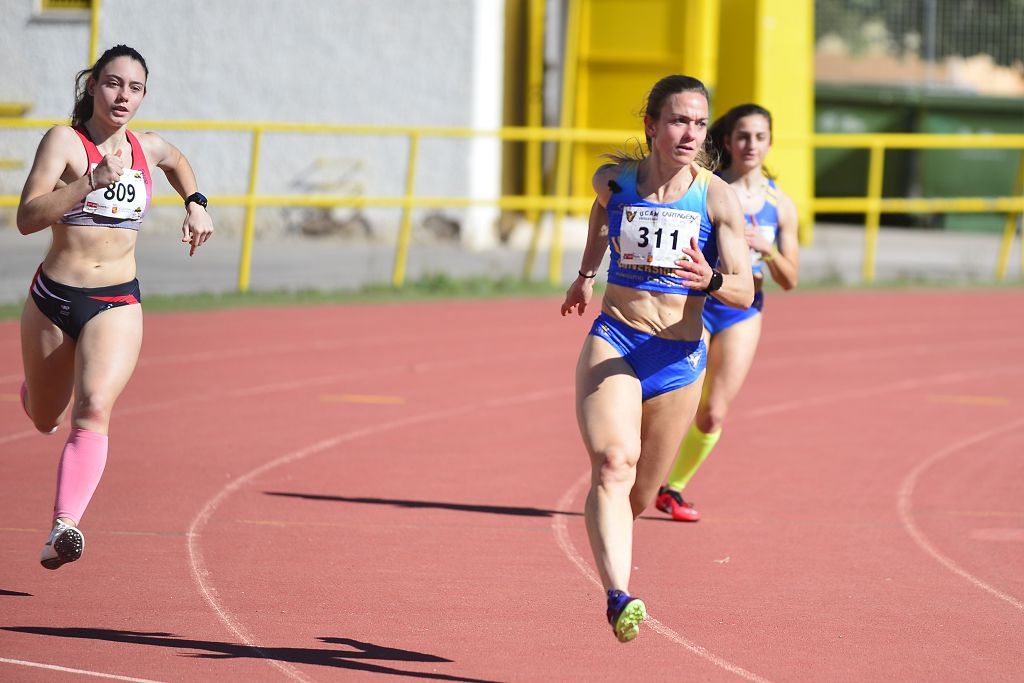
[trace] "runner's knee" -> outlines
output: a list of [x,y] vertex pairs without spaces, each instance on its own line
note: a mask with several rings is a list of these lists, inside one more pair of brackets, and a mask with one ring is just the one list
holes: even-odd
[[724,423],[728,410],[728,405],[723,401],[712,401],[706,407],[699,411],[696,417],[695,422],[699,430],[705,434],[714,432],[720,430]]
[[113,398],[97,392],[76,397],[73,419],[77,422],[86,422],[95,424],[108,425],[113,405]]
[[609,446],[594,454],[596,466],[595,471],[595,484],[604,487],[632,486],[636,475],[636,466],[639,455],[639,451],[622,446]]

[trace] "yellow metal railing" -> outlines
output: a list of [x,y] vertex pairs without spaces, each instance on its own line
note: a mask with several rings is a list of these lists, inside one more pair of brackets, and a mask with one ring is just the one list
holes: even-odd
[[[1007,213],[995,274],[999,280],[1004,279],[1018,219],[1024,215],[1024,135],[1006,134],[815,134],[812,139],[814,148],[865,148],[869,150],[868,193],[866,197],[840,198],[814,197],[813,202],[813,213],[865,213],[865,244],[862,265],[862,280],[869,283],[874,280],[880,217],[882,213]],[[881,196],[884,171],[884,154],[887,149],[1019,149],[1022,155],[1012,196],[996,198],[885,198]],[[1022,270],[1024,270],[1024,246],[1022,246]]]
[[[238,277],[238,290],[249,290],[256,208],[279,206],[302,207],[400,207],[402,214],[392,273],[392,282],[397,288],[404,284],[411,232],[411,210],[415,208],[461,208],[480,205],[530,212],[547,211],[553,214],[548,280],[557,285],[561,277],[563,217],[569,212],[587,213],[593,198],[571,195],[568,181],[573,144],[582,142],[622,144],[635,136],[635,131],[589,130],[567,128],[513,127],[484,131],[462,128],[373,126],[234,121],[177,121],[136,121],[138,127],[159,130],[217,131],[249,132],[252,136],[247,187],[245,194],[210,196],[213,205],[245,207],[245,214]],[[814,213],[864,213],[866,227],[862,276],[865,282],[873,282],[881,213],[956,212],[987,212],[1008,214],[995,275],[1004,279],[1017,221],[1024,213],[1024,135],[913,135],[909,134],[811,135],[808,142],[817,148],[868,148],[870,155],[867,197],[813,198]],[[404,195],[376,197],[320,194],[261,195],[257,193],[263,135],[291,133],[405,137],[408,141]],[[416,197],[415,188],[420,140],[425,137],[440,138],[494,137],[510,141],[558,143],[555,195],[532,194],[489,198],[455,197]],[[881,198],[884,150],[889,149],[939,149],[1021,149],[1022,160],[1014,196],[994,198]],[[43,128],[67,122],[63,120],[25,119],[0,119],[0,128]],[[539,244],[540,220],[535,221],[524,276],[528,277]],[[173,195],[153,198],[156,205],[175,205],[181,199]],[[17,206],[20,197],[16,195],[0,195],[0,206]]]
[[100,19],[101,12],[100,9],[101,0],[92,0],[90,4],[90,24],[89,57],[88,64],[90,68],[95,63],[98,58],[98,46]]
[[[512,127],[486,131],[462,128],[337,125],[269,122],[169,120],[165,121],[134,121],[136,127],[155,130],[250,132],[252,136],[247,193],[238,195],[212,195],[209,200],[216,205],[246,207],[238,275],[238,290],[247,291],[250,284],[252,247],[254,238],[255,212],[257,208],[279,206],[304,207],[399,207],[403,210],[392,275],[392,283],[397,287],[404,283],[411,232],[411,210],[415,208],[460,208],[483,205],[508,210],[531,211],[549,211],[555,215],[549,258],[549,278],[553,284],[560,280],[562,253],[562,219],[568,211],[583,212],[589,209],[592,199],[584,197],[574,197],[569,194],[567,181],[559,183],[557,196],[530,195],[489,198],[455,197],[414,197],[419,141],[424,137],[447,138],[496,137],[503,140],[530,142],[557,142],[559,149],[560,178],[567,178],[572,144],[576,142],[620,143],[632,135],[630,131],[595,131],[566,128]],[[409,141],[404,196],[376,197],[318,194],[261,195],[257,193],[262,138],[266,134],[292,133],[406,137]],[[0,128],[43,128],[68,122],[62,119],[0,119]],[[178,196],[155,196],[153,205],[173,205],[181,201]],[[18,195],[0,195],[0,206],[18,206]],[[539,240],[534,237],[527,262],[532,263]],[[539,221],[534,224],[535,237],[541,229]]]

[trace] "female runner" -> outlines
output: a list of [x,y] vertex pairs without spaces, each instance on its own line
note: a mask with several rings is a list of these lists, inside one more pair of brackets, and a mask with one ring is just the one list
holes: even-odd
[[[647,99],[644,122],[649,154],[640,160],[622,159],[598,169],[592,182],[597,195],[579,276],[568,289],[561,311],[563,316],[575,310],[581,316],[592,296],[593,280],[607,244],[611,249],[608,284],[600,312],[584,342],[576,372],[576,410],[581,433],[591,461],[591,487],[584,507],[590,546],[607,595],[607,618],[621,643],[634,639],[647,612],[644,602],[629,595],[633,520],[654,501],[698,402],[705,361],[701,312],[709,294],[730,306],[748,307],[754,295],[749,256],[743,236],[743,216],[734,192],[711,172],[705,149],[709,103],[707,89],[695,78],[675,75],[656,82]],[[601,227],[608,226],[606,243]]]
[[713,125],[710,132],[713,146],[720,156],[722,169],[718,174],[736,190],[747,222],[746,241],[750,248],[756,294],[752,307],[740,310],[727,307],[710,299],[704,309],[705,342],[708,347],[708,369],[695,419],[686,435],[665,487],[659,491],[656,507],[678,521],[698,522],[701,513],[682,496],[682,491],[718,441],[729,405],[738,393],[752,364],[759,340],[762,322],[764,270],[768,270],[773,280],[785,290],[795,288],[798,278],[799,251],[795,203],[778,187],[763,163],[772,141],[772,122],[770,112],[754,103],[734,107]]
[[106,51],[92,67],[78,74],[71,126],[58,125],[50,129],[41,140],[16,212],[18,228],[23,235],[51,228],[52,243],[33,279],[20,322],[25,381],[20,391],[23,407],[39,432],[54,433],[71,407],[71,429],[58,466],[52,530],[40,556],[41,565],[51,570],[80,558],[84,548],[84,535],[77,527],[101,477],[107,457],[109,424],[113,406],[133,373],[141,348],[143,325],[134,251],[142,220],[152,201],[151,167],[159,167],[185,202],[182,243],[188,243],[190,256],[212,235],[213,225],[189,163],[179,150],[154,133],[133,134],[127,127],[145,96],[148,71],[144,58],[132,48],[120,44]]

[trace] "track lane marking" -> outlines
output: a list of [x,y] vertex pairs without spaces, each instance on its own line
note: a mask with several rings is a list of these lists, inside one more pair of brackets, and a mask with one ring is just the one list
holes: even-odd
[[36,668],[55,671],[67,674],[74,674],[86,676],[113,680],[126,681],[134,683],[161,683],[150,679],[137,678],[100,672],[72,668],[35,662],[0,657],[0,663],[8,664],[32,668]]
[[986,407],[997,406],[1008,406],[1011,400],[1007,397],[999,396],[955,395],[941,395],[929,395],[927,398],[928,402],[943,404],[965,405],[982,406]]
[[319,398],[322,402],[339,403],[373,404],[386,405],[397,405],[405,403],[405,399],[400,396],[349,394],[321,394]]
[[[902,380],[888,385],[840,392],[831,395],[779,404],[763,409],[754,409],[736,418],[760,417],[801,408],[810,404],[819,405],[825,402],[835,402],[851,398],[913,390],[932,384],[943,384],[997,374],[1001,375],[1024,372],[1024,365],[1014,368],[996,368],[973,372],[950,373],[942,376],[916,380]],[[199,570],[208,575],[200,552],[194,549],[194,532],[198,516],[187,533],[190,559],[193,577],[199,585],[201,594],[226,626],[268,661],[294,680],[309,681],[297,669],[285,663],[269,658],[254,642],[243,625],[221,609],[214,588],[203,583]],[[238,397],[259,395],[326,384],[355,376],[370,375],[379,376],[379,371],[365,371],[279,382],[229,390],[226,394]],[[657,620],[653,618],[649,625],[661,635],[719,666],[749,680],[763,681],[767,680],[732,664],[683,637]],[[475,362],[490,364],[496,360],[493,356],[417,364],[412,367],[422,372],[446,367],[470,365]],[[246,481],[269,469],[297,460],[334,445],[319,442],[317,450],[290,454],[296,457],[274,461],[245,475]],[[196,396],[120,411],[124,413],[147,413],[196,400]],[[391,370],[396,374],[408,373],[409,365]],[[238,484],[225,494],[224,498],[246,482],[237,480]],[[200,525],[204,525],[214,510],[210,509]],[[11,436],[17,437],[34,434],[35,430]],[[601,585],[592,573],[587,577]],[[396,424],[387,428],[392,429],[405,425]],[[8,440],[0,437],[0,445]],[[208,395],[206,400],[218,400]],[[524,354],[510,354],[516,358]],[[214,508],[222,501],[218,499]]]
[[[556,504],[556,510],[564,514],[556,515],[550,524],[560,549],[585,577],[599,589],[603,591],[603,587],[598,576],[576,549],[568,532],[565,513],[570,512],[570,505],[589,481],[591,476],[590,472],[584,472],[566,491]],[[731,663],[679,634],[649,614],[643,623],[656,632],[716,666],[747,680],[759,683],[768,683],[768,680],[737,665]]]
[[[913,387],[909,387],[903,386],[901,387],[892,387],[891,390],[895,391],[908,389]],[[982,375],[993,374],[990,372],[984,372],[986,373],[982,373]],[[29,434],[35,434],[35,430],[30,432],[26,432]],[[195,400],[195,397],[191,397],[190,400]],[[757,417],[753,415],[749,416],[747,417]],[[2,438],[1,440],[0,438],[0,442],[3,442]],[[1001,372],[1005,372],[1005,370],[1003,371],[999,371]],[[791,411],[794,407],[791,407]],[[180,402],[182,401],[178,401],[176,402]],[[142,412],[144,411],[140,411],[138,412]],[[149,411],[145,411],[143,412],[147,412]],[[761,416],[756,416],[759,417]]]
[[1024,365],[1008,367],[993,368],[982,371],[968,372],[954,372],[941,375],[929,375],[914,379],[901,380],[887,384],[847,390],[830,394],[810,396],[804,398],[774,403],[765,407],[751,409],[739,414],[736,419],[758,418],[820,405],[854,399],[871,397],[887,394],[918,390],[929,386],[964,382],[990,376],[1002,376],[1024,374]]
[[201,595],[224,625],[248,646],[287,676],[297,681],[312,682],[295,667],[273,658],[257,645],[254,638],[241,622],[223,606],[211,579],[200,545],[202,531],[223,501],[254,478],[283,465],[290,464],[345,443],[381,433],[436,420],[458,417],[482,410],[568,395],[572,392],[567,388],[558,390],[533,391],[513,396],[409,416],[346,432],[321,440],[303,448],[285,454],[267,462],[234,479],[223,487],[202,507],[190,525],[187,534],[187,548],[191,573]]
[[924,472],[939,461],[954,453],[983,442],[989,439],[1024,427],[1024,419],[1019,419],[995,428],[976,433],[938,451],[923,460],[906,475],[901,484],[897,498],[898,513],[903,527],[918,546],[945,568],[964,579],[976,587],[1024,612],[1024,602],[999,590],[972,574],[936,548],[916,525],[913,518],[913,496],[919,479]]
[[[493,354],[448,361],[418,362],[394,366],[383,369],[350,371],[328,375],[321,374],[293,380],[280,381],[230,389],[222,391],[208,391],[200,395],[189,394],[176,398],[140,405],[128,406],[117,410],[117,416],[131,416],[152,413],[200,403],[220,403],[226,399],[254,397],[277,392],[304,390],[317,386],[328,385],[359,378],[376,378],[413,373],[417,374],[451,368],[462,368],[476,365],[489,366],[495,363],[545,359],[557,354],[551,351],[530,353],[520,352],[498,355]],[[0,446],[39,434],[37,430],[31,429],[0,436]],[[57,434],[65,428],[63,424]]]

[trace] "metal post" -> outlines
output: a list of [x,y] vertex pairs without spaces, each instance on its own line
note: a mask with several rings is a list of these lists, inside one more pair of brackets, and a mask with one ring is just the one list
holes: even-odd
[[[543,121],[544,45],[545,0],[529,0],[527,57],[528,63],[527,94],[527,126],[532,128],[541,126]],[[538,197],[542,190],[541,140],[528,140],[526,144],[525,192],[528,197]],[[536,209],[529,209],[526,213],[526,218],[532,229],[531,239],[523,270],[523,280],[530,280],[540,239],[540,212]]]
[[94,65],[98,56],[98,38],[101,0],[92,0],[90,7],[90,36],[89,55],[88,66]]
[[[1008,213],[1005,220],[1003,235],[998,257],[996,273],[997,280],[1001,281],[1005,279],[1014,237],[1017,231],[1018,220],[1024,219],[1024,211],[1016,213]],[[1019,195],[1024,195],[1024,150],[1022,150],[1016,181],[1013,192]],[[1021,269],[1024,274],[1024,234],[1022,234],[1021,259]]]
[[[526,44],[526,125],[531,128],[537,128],[544,125],[544,0],[529,0],[529,37]],[[526,195],[537,198],[541,193],[541,140],[527,140],[526,145]],[[538,209],[531,209],[526,212],[526,220],[535,225],[538,219]]]
[[[580,8],[581,0],[569,0],[568,17],[566,23],[566,44],[565,49],[560,118],[560,127],[564,130],[572,127],[574,119],[574,105],[576,94],[576,83],[579,49],[580,20],[581,14]],[[549,263],[549,284],[558,285],[561,277],[562,243],[562,225],[568,205],[560,205],[555,208]],[[559,143],[556,171],[555,193],[558,199],[568,200],[572,149],[571,140],[565,137]]]
[[250,283],[251,261],[254,236],[255,208],[255,197],[257,184],[262,133],[262,129],[256,127],[253,132],[248,189],[246,195],[246,208],[238,277],[238,291],[243,292],[248,291]]
[[884,170],[884,154],[885,148],[880,144],[875,144],[870,149],[868,184],[867,198],[869,203],[869,209],[866,215],[865,238],[865,248],[862,271],[862,280],[866,283],[874,282],[875,275],[875,267],[880,220],[880,203],[882,191],[882,182]]
[[407,172],[403,210],[394,263],[392,281],[394,287],[399,288],[403,286],[406,273],[407,258],[411,232],[411,201],[414,195],[416,170],[420,137],[420,133],[414,132],[409,135],[409,151],[407,165]]
[[924,0],[924,45],[925,77],[925,89],[930,90],[935,88],[936,51],[937,35],[937,0]]

